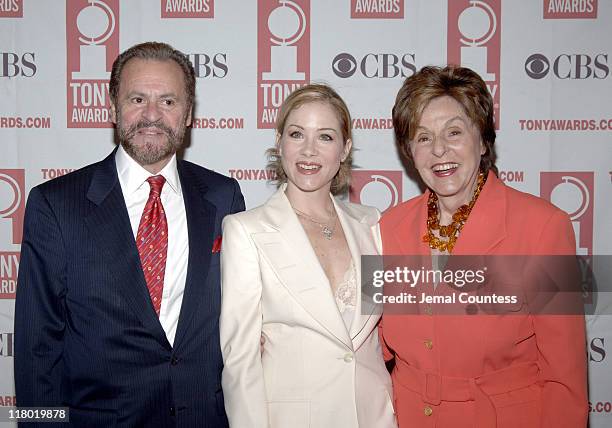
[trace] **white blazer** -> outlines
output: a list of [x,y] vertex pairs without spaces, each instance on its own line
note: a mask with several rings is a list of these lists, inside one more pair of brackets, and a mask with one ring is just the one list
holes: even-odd
[[[221,258],[222,296],[220,334],[224,365],[222,381],[226,410],[231,428],[396,428],[391,395],[391,381],[383,360],[377,332],[379,313],[371,304],[362,316],[361,291],[357,290],[358,302],[350,332],[346,328],[336,304],[330,285],[307,236],[284,193],[284,185],[263,205],[254,209],[225,217]],[[350,203],[346,204],[332,197],[356,270],[358,288],[361,275],[361,255],[380,254],[379,214],[376,209]],[[264,352],[260,354],[260,335],[265,335]]]

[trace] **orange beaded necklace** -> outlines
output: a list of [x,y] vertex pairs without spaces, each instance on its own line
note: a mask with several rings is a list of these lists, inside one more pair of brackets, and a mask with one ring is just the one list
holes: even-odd
[[[432,191],[429,196],[428,203],[427,231],[423,238],[423,242],[428,244],[431,249],[437,249],[442,252],[446,251],[451,254],[456,243],[458,236],[462,229],[486,181],[486,177],[484,173],[480,172],[477,181],[477,185],[475,189],[474,194],[470,202],[459,207],[453,215],[451,224],[442,227],[439,223],[438,202],[438,196]],[[439,234],[441,238],[436,237],[432,231],[439,230]]]

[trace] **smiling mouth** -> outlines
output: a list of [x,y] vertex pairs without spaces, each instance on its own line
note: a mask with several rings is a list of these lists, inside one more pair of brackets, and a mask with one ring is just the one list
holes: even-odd
[[157,128],[142,128],[137,131],[138,134],[150,135],[154,135],[163,134],[166,132],[164,130]]
[[301,170],[305,172],[315,172],[321,169],[322,166],[318,164],[310,163],[306,163],[300,162],[295,164],[297,166],[299,170]]
[[448,163],[437,164],[435,165],[431,168],[435,175],[446,175],[454,173],[454,171],[458,168],[459,164],[458,163],[450,162],[446,162]]

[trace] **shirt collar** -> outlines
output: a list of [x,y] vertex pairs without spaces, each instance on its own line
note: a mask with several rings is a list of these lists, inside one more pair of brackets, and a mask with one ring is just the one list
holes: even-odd
[[[136,162],[132,157],[128,155],[124,149],[120,144],[115,156],[116,167],[120,183],[126,195],[130,195],[137,191],[145,184],[147,179],[153,175]],[[166,179],[166,183],[172,191],[178,195],[181,195],[181,189],[177,166],[176,154],[174,154],[168,163],[157,175],[162,175]]]

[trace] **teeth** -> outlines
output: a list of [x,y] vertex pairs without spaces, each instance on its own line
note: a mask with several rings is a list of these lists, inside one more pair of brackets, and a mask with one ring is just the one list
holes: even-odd
[[300,167],[300,168],[308,170],[312,170],[320,168],[320,166],[316,165],[296,164]]
[[457,163],[447,163],[443,164],[435,165],[432,169],[434,170],[432,171],[439,172],[448,170],[459,167]]

